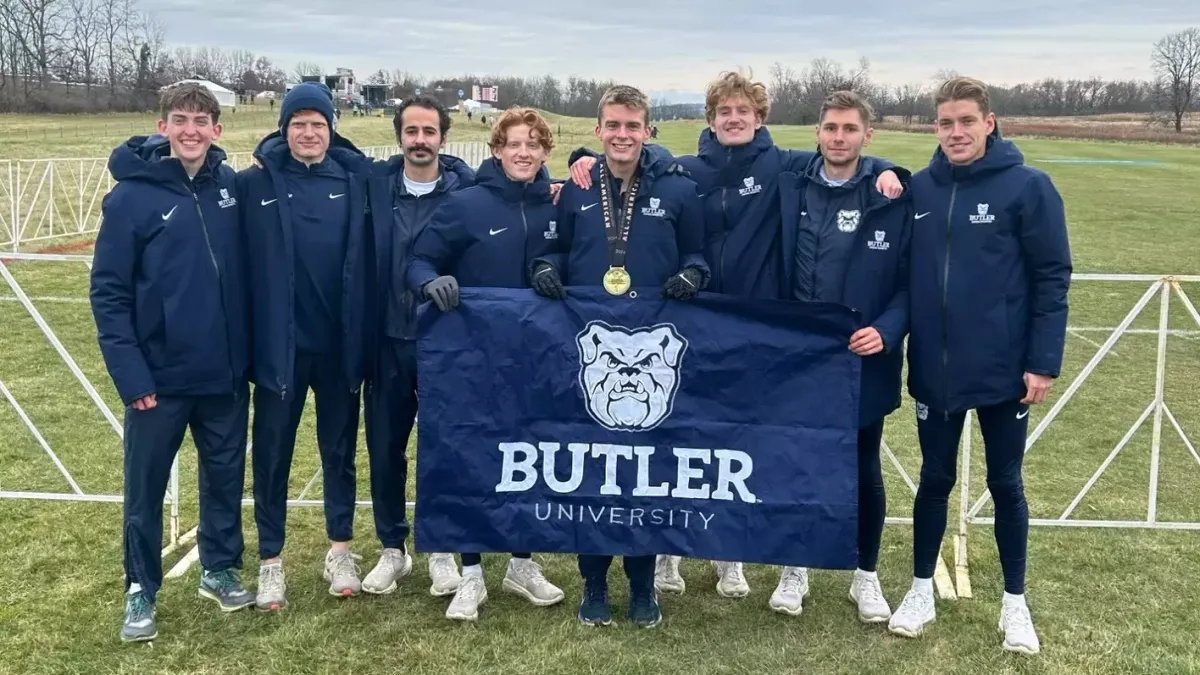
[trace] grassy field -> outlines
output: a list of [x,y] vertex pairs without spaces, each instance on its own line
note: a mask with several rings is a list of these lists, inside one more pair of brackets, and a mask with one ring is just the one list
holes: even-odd
[[[567,601],[538,611],[500,591],[504,556],[484,557],[491,595],[477,626],[451,624],[442,617],[447,601],[429,597],[424,555],[396,595],[342,601],[329,596],[320,577],[325,534],[320,509],[296,509],[289,515],[288,574],[291,607],[278,617],[242,612],[226,616],[196,596],[197,569],[166,585],[159,598],[159,639],[151,646],[121,646],[116,637],[122,612],[120,505],[0,501],[6,544],[0,556],[0,672],[277,673],[345,672],[710,673],[1200,673],[1195,598],[1200,597],[1196,532],[1057,528],[1033,528],[1030,546],[1029,599],[1044,647],[1041,656],[1026,659],[1001,652],[996,628],[1002,584],[990,527],[975,526],[969,543],[974,598],[939,603],[939,620],[925,638],[910,642],[858,623],[845,597],[849,573],[818,572],[802,618],[774,615],[766,606],[779,572],[759,565],[746,569],[753,593],[741,601],[717,598],[711,568],[701,561],[684,562],[688,594],[663,598],[665,623],[655,631],[635,631],[622,622],[611,630],[584,630],[573,621],[581,587],[572,557],[540,556],[549,578],[567,590]],[[1195,213],[1200,210],[1200,165],[1189,147],[1032,140],[1020,143],[1029,163],[1047,170],[1066,197],[1076,272],[1200,274]],[[1123,337],[1028,455],[1026,478],[1033,517],[1057,518],[1154,397],[1155,334],[1135,333]],[[121,443],[12,293],[0,284],[0,377],[85,492],[117,495],[121,489]],[[81,263],[12,262],[8,268],[117,415],[120,406],[100,359],[86,298],[88,269]],[[1079,282],[1073,287],[1066,364],[1054,394],[1059,397],[1122,318],[1150,284]],[[1147,517],[1152,417],[1078,506],[1074,519],[1143,520]],[[0,490],[67,492],[66,483],[10,406],[0,403]],[[1159,521],[1200,522],[1200,466],[1164,420],[1158,503]],[[1193,331],[1168,338],[1165,398],[1182,427],[1200,441],[1200,341]],[[104,156],[129,130],[105,136],[98,118],[88,118],[88,138],[22,142],[4,119],[0,140],[4,157]],[[898,605],[911,576],[911,528],[896,524],[885,531],[880,573],[888,599]],[[869,151],[916,170],[934,150],[931,136],[881,132]],[[911,400],[890,419],[885,438],[911,476],[919,469]],[[304,420],[290,486],[294,498],[318,468],[311,411]],[[562,176],[568,150],[583,142],[596,148],[589,120],[554,119],[563,131],[551,171]],[[225,146],[247,151],[272,124],[267,114],[229,119]],[[343,118],[343,132],[363,147],[391,143],[390,119]],[[366,573],[378,555],[369,510],[358,511],[355,547]],[[695,151],[697,123],[665,123],[659,140],[679,154]],[[194,450],[183,451],[184,530],[196,524]],[[908,516],[912,493],[886,462],[890,516]],[[812,147],[812,129],[773,128],[781,146]],[[256,541],[251,510],[246,508],[247,578],[254,583]],[[1168,327],[1185,332],[1200,329],[1173,298]],[[484,127],[456,119],[451,140],[483,140]],[[1159,303],[1155,297],[1132,328],[1156,329]],[[369,499],[365,447],[359,454],[359,495]],[[622,575],[613,567],[614,609],[623,617]],[[982,462],[973,464],[971,501],[983,491]],[[1143,161],[1151,164],[1081,164],[1077,160]],[[63,122],[23,118],[21,123],[50,128]],[[1191,297],[1200,300],[1200,284],[1184,284]],[[1034,425],[1049,410],[1048,404],[1031,413]],[[320,498],[319,481],[308,497]]]

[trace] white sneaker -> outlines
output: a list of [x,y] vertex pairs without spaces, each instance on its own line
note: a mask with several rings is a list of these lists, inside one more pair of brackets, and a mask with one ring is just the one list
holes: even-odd
[[743,575],[743,564],[738,562],[711,561],[718,578],[716,589],[719,596],[729,598],[742,598],[749,594],[750,588]]
[[287,606],[286,595],[286,585],[283,571],[282,562],[270,564],[261,564],[259,573],[256,597],[256,608],[265,611],[278,611]]
[[926,627],[936,620],[935,602],[932,590],[926,591],[910,589],[906,594],[900,605],[890,619],[888,625],[888,630],[894,634],[912,638],[922,635]]
[[681,556],[658,555],[656,559],[655,574],[655,587],[657,591],[684,594],[686,585],[679,571]]
[[430,594],[436,597],[441,597],[454,594],[459,588],[462,579],[452,553],[434,553],[429,555],[428,564],[431,583]]
[[772,610],[792,616],[799,616],[803,610],[803,601],[809,592],[808,572],[806,568],[789,566],[783,568],[779,582],[769,601],[769,605]]
[[336,552],[331,550],[326,554],[323,576],[324,580],[330,583],[329,594],[342,597],[351,597],[358,594],[361,590],[361,583],[359,577],[359,568],[355,561],[362,560],[361,556],[348,551]]
[[1003,605],[998,629],[1004,634],[1003,648],[1008,651],[1032,655],[1040,652],[1040,642],[1033,624],[1030,612],[1026,604],[1022,602],[1013,602],[1005,601]]
[[891,610],[883,594],[877,575],[866,573],[860,570],[855,570],[849,592],[849,599],[857,604],[859,620],[864,623],[882,623],[888,621],[891,615]]
[[446,612],[446,618],[454,620],[475,621],[478,617],[478,608],[487,600],[487,592],[483,577],[471,574],[464,576]]
[[541,607],[550,606],[561,602],[565,596],[562,590],[545,579],[540,565],[531,559],[511,558],[501,586],[506,590],[526,598],[533,605]]
[[393,593],[398,586],[397,581],[410,573],[412,569],[412,558],[404,549],[392,548],[384,548],[377,564],[362,582],[362,590],[368,593],[380,595]]

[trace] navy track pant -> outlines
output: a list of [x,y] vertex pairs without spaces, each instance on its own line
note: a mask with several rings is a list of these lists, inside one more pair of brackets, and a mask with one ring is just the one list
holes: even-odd
[[365,420],[371,472],[371,491],[376,531],[384,548],[404,548],[410,527],[406,517],[407,447],[417,414],[416,344],[410,341],[385,339],[381,346],[374,380],[368,383],[365,405]]
[[314,391],[317,441],[322,465],[324,508],[327,535],[331,541],[346,542],[352,540],[356,490],[355,456],[357,443],[360,393],[351,391],[342,369],[342,361],[338,353],[322,355],[297,352],[294,369],[294,392],[286,399],[264,387],[255,387],[252,461],[254,480],[255,518],[259,535],[259,557],[264,560],[279,557],[284,545],[289,480],[297,432],[309,389]]
[[244,484],[248,410],[248,386],[242,381],[231,394],[204,396],[157,396],[157,406],[142,412],[127,406],[124,415],[124,479],[123,538],[126,591],[131,583],[137,583],[153,602],[162,583],[163,513],[171,466],[182,444],[185,432],[190,428],[198,453],[199,523],[197,539],[202,569],[213,572],[241,568],[244,548],[241,506]]
[[[1029,517],[1021,473],[1028,423],[1029,408],[1018,400],[977,409],[977,416],[984,441],[987,472],[987,485],[993,497],[995,508],[994,532],[1005,582],[1005,591],[1011,594],[1024,594]],[[956,481],[957,459],[965,412],[949,414],[918,406],[918,433],[923,459],[918,492],[914,505],[914,577],[932,578],[946,527],[948,499]]]

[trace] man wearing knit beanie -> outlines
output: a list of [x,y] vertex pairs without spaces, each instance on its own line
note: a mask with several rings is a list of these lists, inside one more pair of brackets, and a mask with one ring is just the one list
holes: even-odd
[[286,137],[288,125],[293,115],[301,111],[315,111],[324,117],[331,133],[336,130],[336,115],[331,92],[325,85],[315,82],[305,82],[297,85],[286,94],[280,108],[279,130]]
[[[367,275],[366,183],[371,163],[357,148],[334,132],[335,112],[330,90],[318,83],[302,83],[286,94],[280,109],[280,129],[262,140],[255,152],[256,165],[237,176],[252,290],[254,417],[252,430],[255,519],[259,534],[260,571],[256,606],[265,610],[279,610],[287,605],[281,556],[284,544],[289,477],[297,430],[310,388],[315,394],[317,443],[322,463],[326,529],[331,545],[323,563],[330,594],[346,598],[362,591],[356,565],[357,556],[350,551],[356,493],[355,458],[362,382]],[[412,563],[401,550],[396,567]]]

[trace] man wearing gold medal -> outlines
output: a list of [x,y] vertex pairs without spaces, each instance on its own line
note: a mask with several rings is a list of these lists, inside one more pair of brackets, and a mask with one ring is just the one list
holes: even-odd
[[644,94],[631,86],[614,86],[601,99],[596,133],[604,145],[604,160],[593,166],[591,186],[585,190],[571,183],[565,184],[559,198],[557,252],[534,261],[533,288],[545,297],[557,297],[555,284],[570,286],[600,286],[613,295],[644,292],[658,286],[668,298],[690,299],[707,285],[710,271],[703,257],[704,227],[702,208],[693,183],[683,176],[682,169],[661,155],[649,155],[642,148],[649,135],[649,104]]
[[[591,188],[583,189],[568,181],[562,189],[557,210],[558,236],[554,253],[534,259],[532,284],[536,292],[549,298],[563,298],[563,286],[602,286],[610,295],[636,297],[637,293],[657,292],[674,299],[689,300],[707,285],[711,273],[703,256],[704,238],[704,217],[696,187],[673,162],[644,151],[642,146],[649,137],[649,103],[644,93],[632,87],[620,85],[606,91],[599,104],[596,134],[604,145],[604,157],[593,167]],[[654,586],[655,555],[624,557],[624,568],[630,584],[628,619],[637,626],[652,627],[662,620]],[[608,625],[611,621],[607,598],[607,572],[613,556],[579,555],[579,568],[586,586],[577,619],[585,625]]]

